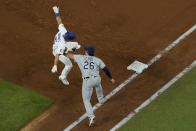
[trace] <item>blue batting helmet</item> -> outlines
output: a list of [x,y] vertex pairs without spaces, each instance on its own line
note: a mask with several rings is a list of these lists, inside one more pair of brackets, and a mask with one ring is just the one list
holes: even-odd
[[95,50],[93,46],[86,46],[84,47],[85,51],[87,51],[90,56],[94,56],[94,54]]
[[72,32],[66,32],[64,36],[64,39],[67,40],[76,40],[76,37],[74,33]]

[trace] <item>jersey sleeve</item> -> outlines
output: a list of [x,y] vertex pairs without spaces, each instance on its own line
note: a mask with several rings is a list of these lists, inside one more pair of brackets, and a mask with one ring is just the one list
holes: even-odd
[[79,63],[82,57],[82,55],[73,55],[74,59],[75,62],[78,63]]
[[74,51],[71,49],[75,48],[78,49],[78,45],[79,47],[78,42],[66,42],[66,46],[69,52],[70,51]]
[[106,66],[102,60],[100,58],[99,60],[99,67],[102,69]]
[[64,34],[67,32],[66,27],[65,29],[64,24],[60,24],[58,28],[61,33]]

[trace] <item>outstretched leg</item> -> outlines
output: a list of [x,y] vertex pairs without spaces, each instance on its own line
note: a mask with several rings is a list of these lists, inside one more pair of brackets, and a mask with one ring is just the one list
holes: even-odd
[[100,77],[96,77],[94,80],[96,92],[97,98],[100,104],[101,102],[101,104],[104,103],[103,99],[104,95],[103,94],[103,90],[101,84],[101,78]]
[[104,94],[103,96],[103,90],[101,84],[101,83],[97,86],[96,87],[96,92],[97,98],[100,104],[101,102],[101,104],[104,103],[103,98]]
[[92,106],[90,102],[93,91],[93,88],[87,85],[87,81],[89,80],[85,80],[83,81],[82,92],[82,96],[84,104],[87,114],[89,118],[96,117],[94,115]]

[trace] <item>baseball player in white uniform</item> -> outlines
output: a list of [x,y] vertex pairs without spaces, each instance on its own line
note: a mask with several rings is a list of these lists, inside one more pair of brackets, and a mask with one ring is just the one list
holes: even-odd
[[93,46],[85,46],[85,55],[74,55],[70,53],[67,55],[69,58],[74,60],[78,65],[82,73],[83,82],[82,87],[82,96],[86,111],[88,115],[89,119],[89,126],[91,126],[94,122],[95,115],[94,115],[92,106],[90,102],[93,91],[93,88],[97,89],[96,90],[96,92],[99,103],[104,103],[103,94],[101,83],[101,78],[99,74],[99,70],[102,69],[110,79],[113,84],[115,81],[112,77],[112,76],[106,66],[102,60],[94,56],[94,54],[95,50]]
[[53,72],[51,73],[56,73],[57,71],[57,65],[59,60],[65,65],[64,69],[62,71],[61,76],[60,74],[59,78],[65,85],[69,85],[69,82],[67,80],[67,76],[70,71],[72,67],[72,63],[69,58],[68,58],[64,55],[66,54],[70,51],[75,51],[75,50],[80,48],[80,44],[79,46],[77,42],[71,42],[69,41],[76,40],[76,37],[74,33],[72,32],[68,32],[64,26],[60,17],[59,12],[59,8],[55,6],[54,5],[53,9],[56,15],[56,19],[59,26],[58,27],[59,31],[58,32],[55,36],[53,46],[53,55],[55,56],[54,65],[51,71]]

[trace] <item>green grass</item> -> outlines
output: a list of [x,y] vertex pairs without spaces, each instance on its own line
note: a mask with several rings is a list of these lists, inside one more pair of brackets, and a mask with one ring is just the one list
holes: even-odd
[[0,131],[17,131],[19,130],[27,124],[34,118],[39,115],[50,106],[53,102],[53,101],[46,97],[40,95],[27,89],[0,79]]
[[126,124],[121,128],[120,127],[119,131],[196,131],[196,68],[194,68],[191,72],[187,73],[184,77],[180,79],[154,101],[149,105],[145,108]]

